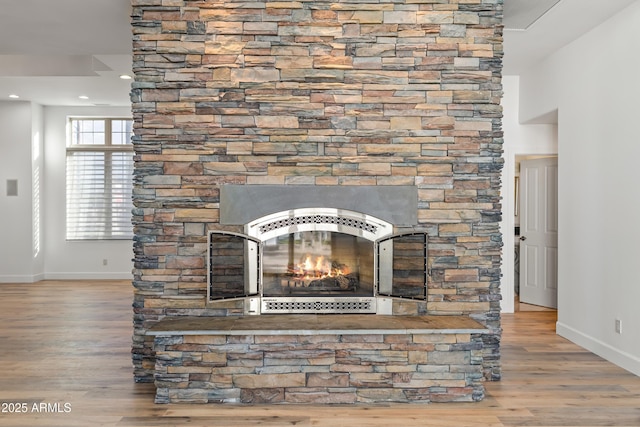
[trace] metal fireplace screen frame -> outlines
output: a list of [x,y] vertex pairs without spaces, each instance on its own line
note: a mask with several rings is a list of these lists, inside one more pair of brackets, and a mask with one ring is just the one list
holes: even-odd
[[[426,300],[427,288],[427,234],[416,230],[394,234],[392,224],[369,215],[342,209],[326,208],[304,208],[280,212],[263,217],[246,224],[245,234],[222,231],[210,231],[208,235],[208,275],[207,298],[209,302],[231,299],[245,299],[245,314],[278,313],[366,313],[391,314],[392,298],[405,298]],[[373,243],[373,291],[371,296],[274,296],[264,295],[262,266],[265,242],[272,238],[305,231],[327,231],[361,237]]]

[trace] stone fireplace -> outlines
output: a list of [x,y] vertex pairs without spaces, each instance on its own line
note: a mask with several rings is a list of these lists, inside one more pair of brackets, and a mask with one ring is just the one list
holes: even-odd
[[[157,383],[160,401],[190,401],[167,384],[176,383],[187,388],[219,381],[210,377],[217,368],[210,347],[233,348],[239,340],[247,343],[244,354],[272,354],[260,344],[274,339],[247,326],[256,313],[276,331],[285,328],[298,345],[321,356],[337,349],[311,347],[295,316],[312,316],[332,305],[330,319],[355,315],[390,319],[386,325],[405,325],[380,335],[385,322],[354,339],[347,328],[333,337],[360,345],[373,338],[382,351],[359,368],[371,373],[359,377],[353,372],[320,381],[334,394],[352,388],[357,391],[344,401],[412,400],[455,400],[456,393],[482,398],[476,376],[489,380],[500,379],[500,221],[502,0],[434,0],[365,2],[358,0],[277,2],[162,0],[132,0],[134,79],[132,87],[135,159],[134,196],[134,329],[132,350],[136,381]],[[226,395],[202,401],[256,401],[255,380],[263,394],[275,390],[266,380],[247,379],[228,357],[223,371],[236,374]],[[276,392],[282,401],[297,401],[300,386],[308,393],[319,380],[308,372],[321,369],[301,363],[295,376],[278,377],[290,385]],[[405,340],[411,374],[378,376],[380,355]],[[469,376],[443,384],[423,378],[429,367],[427,352],[437,368],[464,371],[467,362],[474,366]],[[414,326],[420,316],[457,320],[456,327]],[[377,399],[360,388],[373,377],[387,397]],[[178,354],[210,361],[196,369],[172,359]],[[260,358],[261,373],[285,375]],[[180,339],[172,337],[168,320],[179,323]],[[441,347],[455,353],[439,366]],[[328,364],[324,375],[345,366]],[[193,319],[210,322],[201,330]],[[194,337],[186,325],[205,334]],[[412,392],[421,387],[430,389],[426,394]],[[340,351],[327,358],[343,360]],[[403,398],[389,391],[403,389]]]

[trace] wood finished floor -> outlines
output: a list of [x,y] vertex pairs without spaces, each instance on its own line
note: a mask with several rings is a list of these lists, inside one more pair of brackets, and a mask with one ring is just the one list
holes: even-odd
[[[0,402],[4,411],[21,403],[27,403],[28,413],[0,413],[0,426],[210,426],[223,427],[254,426],[379,427],[402,426],[438,427],[561,426],[640,426],[640,378],[572,344],[554,333],[556,314],[552,311],[523,311],[503,316],[503,381],[486,384],[487,395],[484,401],[477,403],[414,405],[294,406],[192,405],[155,405],[153,385],[133,383],[130,356],[132,324],[132,288],[128,282],[62,282],[48,281],[34,284],[0,284]],[[35,412],[33,404],[63,411],[70,407],[70,412]]]

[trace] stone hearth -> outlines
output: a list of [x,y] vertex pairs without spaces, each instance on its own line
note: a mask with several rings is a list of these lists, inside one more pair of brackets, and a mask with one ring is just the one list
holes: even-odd
[[157,360],[155,377],[157,403],[297,403],[448,402],[479,401],[484,395],[482,376],[482,334],[488,332],[483,326],[467,317],[451,316],[289,315],[264,315],[259,317],[223,318],[175,318],[162,320],[151,328]]
[[[208,301],[207,294],[207,237],[212,230],[241,233],[243,225],[226,221],[228,198],[221,197],[226,186],[293,188],[312,195],[315,188],[331,187],[353,194],[358,187],[411,188],[408,203],[393,203],[411,220],[393,224],[397,231],[404,226],[419,227],[428,237],[426,300],[393,299],[392,315],[460,317],[477,321],[487,330],[473,336],[482,376],[488,380],[500,379],[500,181],[502,143],[501,112],[502,0],[332,1],[259,2],[208,0],[132,0],[134,79],[132,86],[135,162],[134,193],[134,328],[132,353],[136,381],[149,382],[161,374],[165,349],[151,331],[164,319],[244,316],[243,300]],[[270,334],[246,333],[247,340],[269,340]],[[352,198],[344,196],[336,208],[348,208]]]

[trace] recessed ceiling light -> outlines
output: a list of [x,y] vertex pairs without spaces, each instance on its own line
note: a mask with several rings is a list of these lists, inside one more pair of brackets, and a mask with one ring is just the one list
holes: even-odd
[[85,95],[81,95],[80,94],[79,99],[88,100],[89,98],[89,97]]
[[125,80],[129,80],[133,78],[129,75],[127,74],[123,74],[119,76],[121,80],[122,79]]
[[16,99],[20,98],[19,97],[19,95],[15,94],[11,94],[10,93],[9,98]]

